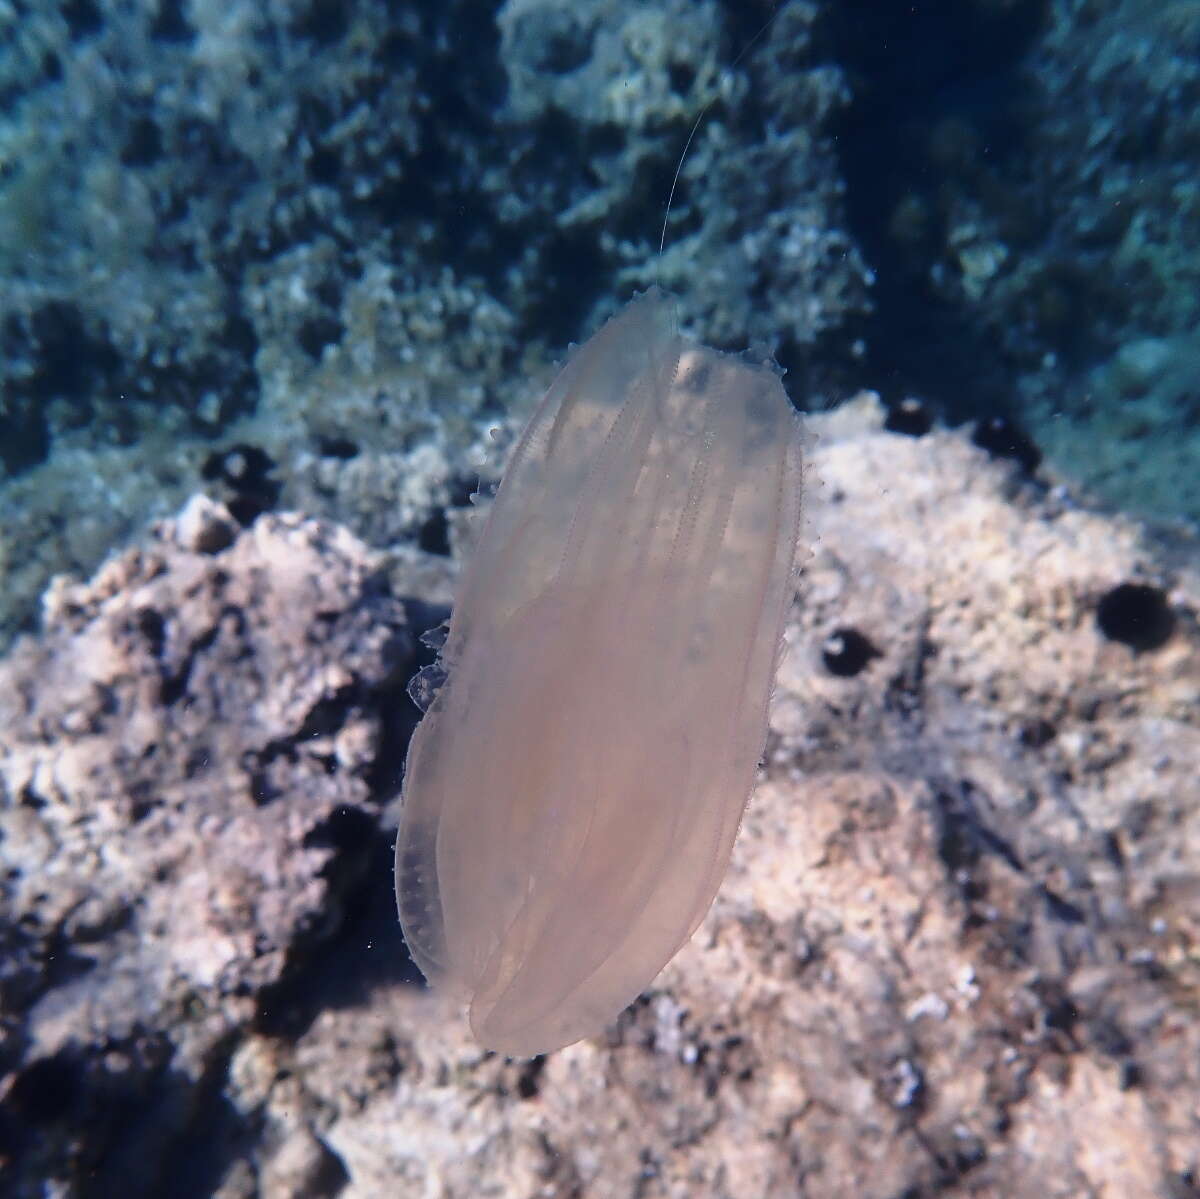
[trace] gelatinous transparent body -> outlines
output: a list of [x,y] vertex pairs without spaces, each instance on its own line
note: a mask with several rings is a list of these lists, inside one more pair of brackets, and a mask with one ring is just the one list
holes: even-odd
[[599,1031],[639,994],[694,931],[710,905],[727,865],[765,735],[767,705],[791,588],[802,476],[797,418],[775,373],[680,339],[671,300],[656,289],[635,300],[576,351],[543,399],[514,452],[476,552],[464,574],[442,658],[448,675],[410,745],[396,861],[397,895],[406,940],[426,977],[469,1000],[472,1029],[484,1046],[518,1056],[548,1051]]

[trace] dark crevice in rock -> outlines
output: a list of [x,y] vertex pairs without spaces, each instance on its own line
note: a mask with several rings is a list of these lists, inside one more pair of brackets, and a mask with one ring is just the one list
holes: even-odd
[[820,34],[834,60],[846,66],[854,100],[836,122],[837,146],[851,232],[875,270],[874,311],[855,331],[868,347],[867,374],[879,388],[932,400],[955,421],[1004,405],[1011,391],[1011,368],[998,357],[994,339],[967,307],[946,303],[929,282],[930,259],[945,232],[931,230],[921,243],[897,242],[893,222],[900,205],[916,203],[935,215],[940,207],[936,193],[946,174],[931,161],[932,135],[938,123],[953,119],[974,132],[986,147],[991,167],[1020,157],[1026,135],[1021,117],[1026,91],[1022,65],[1045,21],[1046,0],[1023,0],[1002,6],[947,0],[915,5],[903,0],[851,0],[824,8]]
[[341,919],[317,945],[296,956],[280,981],[259,993],[255,1026],[262,1034],[293,1040],[301,1035],[323,1009],[349,1007],[368,1002],[373,989],[397,984],[420,985],[424,982],[404,943],[397,916],[393,883],[394,840],[365,816],[344,814],[309,834],[330,845],[348,837],[352,844],[337,851],[347,859],[327,868],[352,880],[335,901]]

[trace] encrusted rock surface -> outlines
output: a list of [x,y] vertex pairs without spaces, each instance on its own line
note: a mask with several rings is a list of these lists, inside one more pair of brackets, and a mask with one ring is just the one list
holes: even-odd
[[[656,278],[681,293],[686,319],[711,342],[770,341],[793,366],[813,355],[857,366],[842,332],[868,308],[868,269],[846,225],[832,123],[848,98],[843,74],[817,44],[818,5],[794,2],[735,69],[724,71],[766,17],[765,4],[624,0],[415,0],[411,3],[223,0],[132,5],[116,0],[0,11],[0,38],[13,44],[0,77],[0,415],[0,646],[32,624],[38,596],[54,572],[90,573],[104,556],[206,485],[209,456],[244,442],[277,464],[279,507],[338,520],[376,547],[419,536],[438,546],[426,518],[464,496],[484,429],[528,394],[563,348]],[[656,265],[663,206],[692,122],[712,100],[677,187],[666,256]]]
[[44,634],[21,644],[0,665],[0,861],[3,871],[0,1064],[4,1077],[0,1153],[17,1194],[36,1194],[39,1176],[73,1178],[65,1194],[177,1194],[172,1179],[195,1119],[210,1119],[230,1053],[251,1023],[266,1017],[266,996],[346,920],[345,906],[370,871],[388,872],[377,804],[382,772],[396,769],[382,723],[398,707],[414,644],[402,605],[389,594],[384,568],[344,529],[291,517],[264,516],[240,536],[229,512],[199,496],[143,546],[109,562],[88,585],[59,581],[46,596]]
[[1134,525],[1098,516],[950,431],[914,438],[884,431],[880,405],[869,395],[809,424],[815,433],[802,588],[790,622],[762,775],[714,909],[694,939],[605,1037],[526,1063],[484,1054],[414,976],[395,925],[388,854],[400,757],[414,716],[401,696],[418,628],[440,620],[452,577],[444,558],[374,555],[334,525],[266,514],[242,531],[220,506],[201,499],[86,585],[59,583],[47,596],[47,629],[0,664],[0,820],[5,938],[1,1151],[16,1195],[34,1195],[47,1175],[60,1195],[143,1194],[541,1196],[1190,1196],[1200,1177],[1200,803],[1200,578]]
[[[615,280],[610,295],[581,293],[581,311],[607,315],[629,289],[659,282],[680,294],[682,318],[708,342],[722,347],[767,341],[795,365],[833,330],[843,330],[870,309],[871,273],[847,227],[834,125],[850,98],[846,74],[821,46],[819,4],[791,3],[764,29],[768,7],[674,0],[652,5],[606,0],[564,6],[559,0],[510,0],[499,10],[500,54],[508,84],[505,115],[520,155],[497,211],[504,224],[555,195],[558,251]],[[571,289],[548,318],[555,326],[573,312]],[[551,178],[530,168],[549,154],[564,167]],[[673,200],[664,253],[657,254],[667,196]],[[681,150],[706,102],[710,104],[681,164]],[[540,282],[530,274],[520,281],[536,298]]]

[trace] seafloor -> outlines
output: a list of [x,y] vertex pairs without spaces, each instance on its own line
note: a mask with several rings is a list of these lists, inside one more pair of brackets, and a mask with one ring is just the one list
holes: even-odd
[[[1200,1195],[1200,333],[1200,4],[1187,0],[793,0],[778,7],[754,0],[18,0],[0,6],[0,662],[0,1189],[15,1196],[705,1196]],[[416,638],[444,618],[472,531],[470,495],[499,476],[504,449],[562,357],[634,293],[657,281],[678,295],[687,331],[718,348],[767,347],[814,436],[803,566],[763,774],[717,904],[692,943],[604,1039],[521,1064],[484,1055],[420,988],[394,922],[389,855],[412,709],[404,685],[429,656]],[[660,253],[664,205],[693,126]]]

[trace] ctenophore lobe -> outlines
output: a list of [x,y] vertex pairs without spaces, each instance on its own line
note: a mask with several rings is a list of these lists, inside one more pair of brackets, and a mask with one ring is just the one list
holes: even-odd
[[546,1052],[599,1032],[647,986],[703,920],[725,871],[765,737],[767,706],[792,587],[802,476],[798,420],[774,371],[693,344],[678,336],[673,301],[655,288],[632,302],[575,352],[538,407],[512,456],[476,552],[464,574],[442,659],[448,676],[415,733],[408,757],[395,869],[401,921],[414,958],[433,984],[452,989],[469,1003],[472,1029],[483,1046],[519,1057]]

